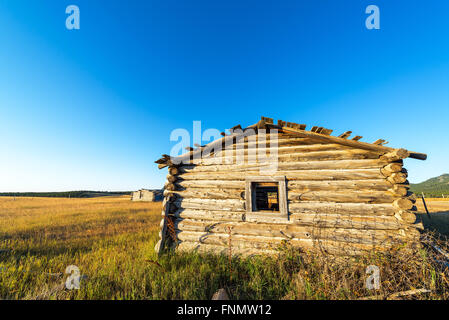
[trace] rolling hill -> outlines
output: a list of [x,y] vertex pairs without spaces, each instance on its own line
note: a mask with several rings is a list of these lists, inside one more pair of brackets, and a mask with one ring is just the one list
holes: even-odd
[[423,182],[416,184],[411,184],[409,190],[419,195],[423,192],[426,197],[442,197],[443,193],[445,197],[449,197],[449,174],[443,174],[443,175],[429,179]]

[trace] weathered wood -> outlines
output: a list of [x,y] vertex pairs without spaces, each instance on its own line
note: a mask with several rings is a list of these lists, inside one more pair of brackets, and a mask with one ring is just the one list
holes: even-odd
[[259,161],[264,162],[274,160],[266,160],[272,157],[277,157],[278,161],[313,161],[336,160],[372,159],[378,159],[379,155],[378,153],[354,149],[349,149],[347,150],[340,150],[318,151],[304,153],[296,152],[298,153],[282,154],[271,153],[265,154],[256,154],[244,156],[217,156],[205,157],[184,162],[184,164],[208,165],[223,164],[233,164],[256,163]]
[[346,139],[352,134],[352,131],[347,131],[342,134],[338,136],[339,138]]
[[[387,162],[376,159],[360,159],[358,160],[339,160],[307,161],[280,162],[276,165],[278,170],[306,170],[329,169],[362,169],[381,168],[387,164]],[[272,166],[271,162],[263,161],[265,162],[259,162],[252,164],[239,164],[193,165],[187,165],[179,167],[179,173],[204,172],[229,171],[229,172],[262,170],[267,169]],[[391,173],[387,175],[388,177]]]
[[426,160],[427,158],[427,154],[415,152],[411,151],[409,157],[414,159],[421,160]]
[[[364,241],[360,238],[358,243],[355,240],[348,237],[340,240],[324,239],[302,239],[293,237],[289,238],[284,236],[255,236],[236,234],[231,234],[231,245],[241,248],[251,248],[255,247],[265,249],[277,249],[283,242],[287,242],[293,246],[300,247],[307,249],[313,248],[319,246],[335,246],[343,248],[348,245],[355,246],[360,249],[371,250],[375,247],[391,246],[395,243],[400,243],[402,242],[400,238],[388,239],[391,241],[381,241],[374,239],[371,241]],[[225,246],[229,243],[229,233],[216,233],[187,231],[182,231],[177,233],[178,240],[184,241]]]
[[394,207],[399,209],[402,210],[408,210],[412,209],[414,204],[413,203],[410,199],[404,198],[401,198],[394,200],[393,205]]
[[177,179],[177,177],[176,176],[168,175],[167,176],[167,181],[171,183],[174,183]]
[[167,226],[166,219],[168,216],[170,208],[170,204],[165,197],[163,201],[163,205],[162,216],[164,217],[163,222],[161,222],[162,226],[159,235],[160,239],[159,241],[156,245],[155,249],[158,255],[162,254],[163,251],[166,245],[167,239]]
[[248,139],[244,139],[238,140],[232,145],[227,146],[234,149],[239,148],[246,148],[257,147],[261,145],[266,145],[267,148],[272,145],[276,145],[281,147],[286,146],[294,146],[309,145],[320,144],[325,145],[329,143],[309,138],[300,138],[289,135],[283,135],[279,134],[278,136],[268,134],[264,136],[266,137],[252,136]]
[[209,199],[178,199],[172,203],[178,208],[195,209],[215,210],[232,211],[245,211],[244,200],[230,199],[221,200]]
[[395,209],[392,204],[374,204],[352,203],[344,203],[322,202],[289,202],[289,212],[296,214],[308,214],[312,215],[316,213],[325,214],[336,214],[363,215],[368,215],[377,216],[381,215],[392,216],[396,210]]
[[244,212],[232,211],[209,210],[195,209],[179,209],[173,214],[176,218],[187,219],[199,219],[218,222],[228,221],[232,221],[236,222],[240,221],[244,221]]
[[[334,190],[366,190],[385,191],[393,188],[395,193],[407,194],[406,190],[410,186],[407,184],[394,184],[394,185],[385,179],[365,179],[361,180],[323,180],[319,181],[315,180],[294,180],[286,182],[288,190],[309,191]],[[177,181],[175,185],[177,189],[183,190],[187,188],[206,188],[239,189],[244,190],[245,186],[245,182],[242,180],[238,181],[224,180],[188,180],[184,181]]]
[[413,224],[415,223],[417,219],[416,215],[412,212],[404,210],[403,210],[396,212],[395,216],[398,220],[406,223]]
[[315,239],[365,243],[367,244],[376,243],[381,243],[387,241],[402,241],[416,235],[415,233],[419,234],[415,229],[413,234],[400,232],[400,230],[369,230],[353,229],[331,228],[324,228],[313,226],[285,225],[275,225],[263,223],[235,222],[214,222],[199,220],[184,219],[186,220],[177,220],[176,227],[179,232],[190,231],[212,233],[222,233],[224,234],[228,232],[228,227],[232,227],[232,234],[255,236],[278,237],[289,239],[295,238],[300,239]]
[[335,144],[311,144],[305,145],[283,146],[270,146],[258,144],[256,147],[252,146],[248,147],[241,145],[233,145],[233,148],[224,149],[221,151],[214,154],[214,156],[219,157],[224,156],[249,155],[255,155],[260,153],[265,154],[270,154],[275,152],[279,154],[283,154],[288,153],[288,154],[301,153],[323,151],[348,151],[353,150],[346,146]]
[[405,173],[399,172],[395,173],[394,173],[387,177],[387,180],[393,184],[398,184],[405,183],[407,180],[407,176],[409,176]]
[[[381,173],[379,169],[343,169],[341,170],[298,170],[282,171],[270,172],[270,175],[285,176],[289,180],[355,180],[378,179],[384,178],[383,174]],[[258,171],[245,171],[244,173],[223,171],[224,172],[217,172],[205,173],[201,172],[187,173],[180,175],[179,177],[184,180],[245,180],[247,176],[256,176],[262,174]]]
[[[402,160],[415,153],[403,149],[395,149],[384,146],[385,140],[379,139],[373,144],[360,142],[361,135],[349,140],[350,131],[338,137],[329,136],[332,130],[316,126],[309,133],[300,125],[280,120],[277,127],[270,118],[264,118],[244,133],[231,130],[231,136],[227,136],[174,159],[165,154],[158,162],[160,168],[170,166],[164,193],[164,213],[175,219],[175,225],[180,242],[179,249],[221,252],[228,255],[231,248],[233,253],[252,254],[268,253],[275,254],[278,246],[287,242],[298,249],[337,254],[358,254],[374,250],[387,250],[393,245],[419,238],[420,223],[416,223],[414,200],[408,190],[407,172],[403,167]],[[249,198],[252,184],[244,184],[249,177],[264,181],[276,176],[287,182],[279,190],[278,200],[286,199],[284,212],[253,211]],[[262,135],[267,128],[280,129],[280,134]],[[159,251],[165,244],[161,240],[156,247]],[[184,164],[174,166],[174,161],[184,160]],[[414,154],[418,158],[425,158],[424,154]],[[167,228],[163,219],[160,228]],[[211,156],[201,158],[212,151]],[[160,232],[161,238],[167,232]]]
[[288,196],[288,200],[305,201],[322,201],[326,202],[347,203],[390,203],[395,200],[395,196],[391,193],[383,191],[378,191],[368,190],[364,191],[360,190],[351,190],[350,192],[346,191],[313,191],[303,192],[293,191],[289,191]]
[[197,209],[179,209],[174,214],[175,218],[190,219],[210,221],[216,223],[227,221],[232,222],[244,222],[265,223],[279,225],[288,225],[309,226],[319,228],[337,228],[350,229],[373,230],[395,230],[407,228],[411,225],[408,223],[404,224],[392,215],[388,216],[374,215],[353,215],[346,213],[341,214],[311,213],[301,214],[297,213],[293,214],[287,219],[278,215],[266,213],[254,213],[248,214],[241,211],[228,211]]
[[394,173],[401,172],[402,169],[403,171],[403,165],[399,163],[390,163],[382,168],[381,171],[384,175],[385,176],[387,177],[393,174]]
[[387,160],[392,162],[395,161],[408,158],[410,155],[409,151],[408,151],[404,149],[395,149],[381,156],[381,159]]
[[[298,189],[289,189],[287,196],[287,199],[291,201],[315,201],[360,203],[392,203],[397,197],[393,192],[387,191],[364,190],[338,191],[305,191]],[[195,188],[191,187],[184,191],[167,191],[163,195],[174,194],[179,198],[189,199],[189,198],[208,199],[246,199],[245,195],[249,193],[241,189],[230,189],[208,188]],[[342,190],[340,189],[334,188],[337,190]]]
[[361,142],[360,141],[348,140],[343,138],[331,136],[321,135],[311,132],[296,130],[292,128],[284,127],[281,130],[287,133],[293,133],[300,137],[305,137],[310,138],[319,139],[323,141],[342,144],[342,145],[346,145],[351,147],[375,151],[383,153],[390,152],[394,149],[388,147]]

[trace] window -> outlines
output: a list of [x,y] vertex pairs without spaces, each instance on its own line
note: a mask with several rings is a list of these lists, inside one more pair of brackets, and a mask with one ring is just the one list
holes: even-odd
[[272,213],[274,214],[288,217],[286,193],[286,188],[285,177],[266,177],[262,176],[260,177],[248,177],[246,180],[246,208],[247,214],[262,213],[260,214],[268,213]]
[[255,199],[255,207],[252,209],[255,211],[266,211],[279,212],[279,188],[278,183],[254,182],[252,186],[254,191],[253,195]]

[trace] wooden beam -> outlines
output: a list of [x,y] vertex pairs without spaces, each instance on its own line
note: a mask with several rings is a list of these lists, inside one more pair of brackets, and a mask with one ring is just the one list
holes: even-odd
[[362,136],[355,136],[355,137],[351,139],[354,141],[358,141],[362,139],[364,137]]
[[332,142],[356,148],[375,151],[384,153],[392,151],[396,149],[393,148],[377,145],[367,143],[353,140],[348,140],[340,137],[328,136],[311,132],[298,130],[291,128],[283,127],[282,130],[287,133],[294,133],[300,137],[310,138],[327,142]]
[[273,119],[271,118],[265,117],[261,117],[261,120],[265,122],[265,123],[272,124],[273,124]]
[[330,135],[333,131],[332,129],[326,129],[326,128],[322,130],[321,133],[322,134],[326,135]]
[[352,134],[352,131],[347,131],[345,132],[339,136],[339,138],[346,139]]
[[385,141],[384,139],[379,139],[374,142],[372,143],[378,145],[382,145],[386,142]]
[[410,151],[410,156],[408,157],[415,159],[422,160],[426,160],[427,158],[427,154],[415,152]]

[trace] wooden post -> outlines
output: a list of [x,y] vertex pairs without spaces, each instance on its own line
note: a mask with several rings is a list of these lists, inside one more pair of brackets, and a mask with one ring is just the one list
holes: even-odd
[[431,219],[431,217],[428,210],[425,200],[423,191],[422,194],[422,198],[423,204],[427,214],[428,218]]

